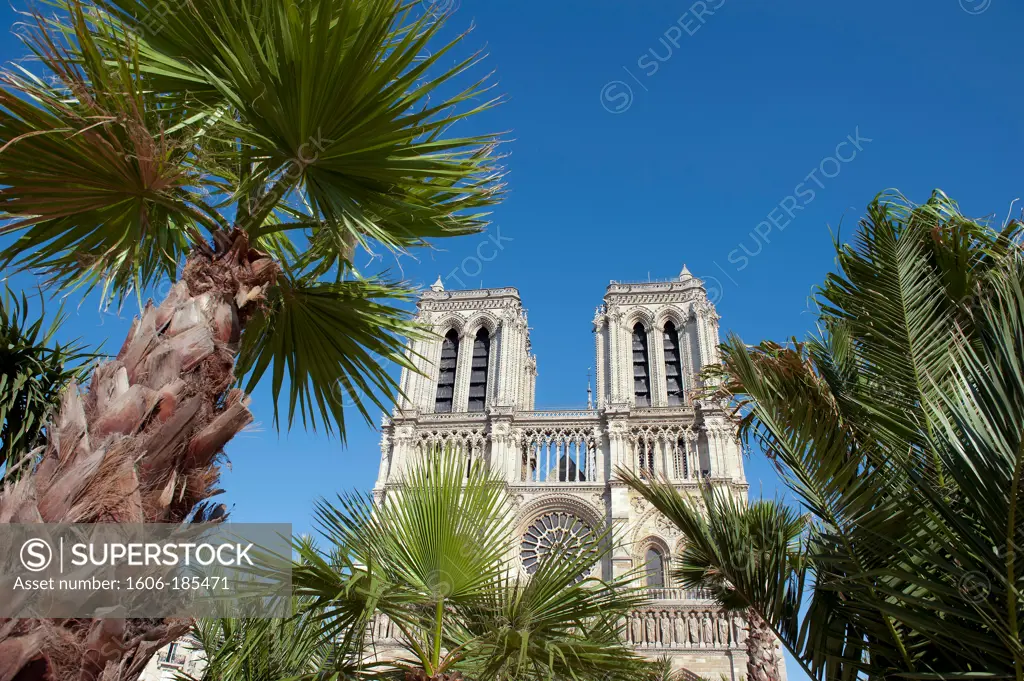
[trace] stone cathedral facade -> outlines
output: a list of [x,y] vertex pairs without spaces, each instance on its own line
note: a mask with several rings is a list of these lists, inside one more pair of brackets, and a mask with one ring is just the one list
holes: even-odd
[[[669,656],[676,666],[703,677],[737,679],[746,674],[746,623],[741,616],[724,612],[702,594],[673,585],[668,567],[683,546],[676,528],[614,476],[619,465],[643,474],[666,475],[682,490],[695,490],[702,478],[745,498],[747,490],[740,445],[724,404],[692,399],[701,367],[718,362],[718,317],[702,283],[684,268],[677,278],[664,282],[611,283],[593,319],[597,395],[585,408],[553,411],[535,409],[537,358],[532,354],[526,312],[516,288],[446,291],[439,279],[418,301],[417,319],[433,328],[436,337],[411,342],[410,355],[424,358],[423,374],[404,370],[400,383],[406,398],[383,420],[380,471],[374,493],[379,497],[399,481],[406,463],[435,445],[453,444],[469,456],[484,459],[503,476],[516,514],[514,525],[520,549],[516,567],[529,576],[552,544],[575,534],[612,530],[613,552],[593,569],[606,578],[641,569],[651,599],[625,622],[625,637],[639,651],[651,657]],[[391,632],[383,623],[376,634],[385,640]]]

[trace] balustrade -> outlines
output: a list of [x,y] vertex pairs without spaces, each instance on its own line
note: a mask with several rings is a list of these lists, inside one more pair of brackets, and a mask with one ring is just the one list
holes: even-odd
[[514,439],[521,453],[520,482],[543,483],[576,483],[596,481],[598,468],[593,433],[583,428],[526,428],[515,431]]
[[692,431],[681,427],[665,426],[644,426],[631,429],[628,436],[637,473],[645,477],[665,476],[674,481],[696,480],[700,469],[696,440]]

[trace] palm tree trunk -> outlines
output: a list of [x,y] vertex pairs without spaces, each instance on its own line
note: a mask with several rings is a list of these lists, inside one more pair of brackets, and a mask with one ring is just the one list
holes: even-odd
[[780,681],[780,658],[776,644],[776,638],[773,631],[763,619],[751,610],[748,614],[749,630],[746,643],[747,655],[747,681]]
[[[245,392],[230,387],[234,381],[234,357],[243,326],[278,271],[275,262],[249,247],[245,233],[237,231],[215,238],[216,249],[198,249],[190,255],[181,278],[158,307],[149,302],[132,327],[116,359],[97,366],[85,394],[75,385],[69,386],[53,424],[48,428],[46,449],[34,469],[0,494],[0,523],[179,523],[186,520],[215,521],[223,519],[225,507],[207,501],[218,492],[219,457],[225,444],[252,420]],[[152,619],[51,619],[47,620],[0,620],[0,681],[64,680],[89,681],[126,681],[137,678],[154,652],[189,630],[190,620]]]

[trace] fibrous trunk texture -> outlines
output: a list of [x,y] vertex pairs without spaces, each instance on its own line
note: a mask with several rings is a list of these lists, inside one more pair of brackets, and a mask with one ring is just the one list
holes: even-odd
[[780,669],[780,657],[776,644],[776,638],[774,633],[763,619],[751,611],[749,615],[749,629],[747,641],[747,675],[748,681],[777,681],[781,680]]
[[[182,277],[158,307],[149,302],[132,327],[116,359],[97,366],[85,393],[70,385],[48,433],[46,449],[32,471],[0,494],[0,523],[172,523],[222,520],[224,508],[206,501],[217,492],[222,447],[252,420],[246,394],[230,387],[234,381],[234,358],[242,326],[279,270],[272,260],[249,248],[245,233],[237,232],[216,239],[217,248],[197,250],[189,258]],[[147,619],[0,620],[0,681],[126,681],[137,678],[154,652],[189,630],[190,620]]]

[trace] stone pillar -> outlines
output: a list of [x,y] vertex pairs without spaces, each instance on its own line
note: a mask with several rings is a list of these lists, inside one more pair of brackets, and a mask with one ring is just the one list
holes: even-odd
[[437,387],[438,370],[441,348],[441,339],[424,338],[411,343],[412,352],[421,356],[414,361],[424,374],[411,372],[410,379],[410,399],[415,407],[425,413],[433,413]]
[[595,406],[598,408],[604,407],[607,401],[605,394],[606,385],[605,368],[605,352],[604,341],[606,330],[605,316],[599,313],[595,316],[593,329],[595,341],[595,362],[594,366],[596,399]]
[[609,367],[611,375],[610,380],[610,403],[621,403],[620,373],[621,355],[620,347],[621,324],[620,320],[621,315],[614,306],[609,312],[607,319],[607,327],[609,336],[610,356]]
[[460,332],[452,411],[462,413],[468,410],[468,393],[473,347],[473,338]]
[[628,433],[626,423],[622,421],[609,422],[608,428],[611,480],[616,477],[614,473],[615,469],[620,466],[632,470],[636,467],[632,464],[632,458],[629,452],[629,448]]
[[628,574],[634,568],[627,535],[629,527],[629,491],[624,483],[612,481],[609,489],[610,497],[611,535],[612,548],[611,563],[612,571],[611,578],[617,578]]
[[518,458],[515,454],[512,438],[511,425],[511,418],[503,417],[492,419],[490,433],[490,465],[492,469],[502,475],[506,482],[518,482],[519,464]]
[[412,426],[403,426],[395,427],[392,439],[390,473],[388,481],[394,481],[403,476],[408,467],[415,450],[414,443],[414,430]]
[[648,335],[651,405],[656,406],[665,406],[667,402],[667,390],[665,374],[663,332],[652,323]]
[[377,481],[375,487],[383,487],[384,483],[389,479],[391,462],[393,458],[391,428],[386,422],[382,430],[380,446],[381,455],[381,459]]
[[684,435],[686,442],[689,477],[694,480],[699,480],[701,475],[700,455],[698,445],[699,434],[688,426]]

